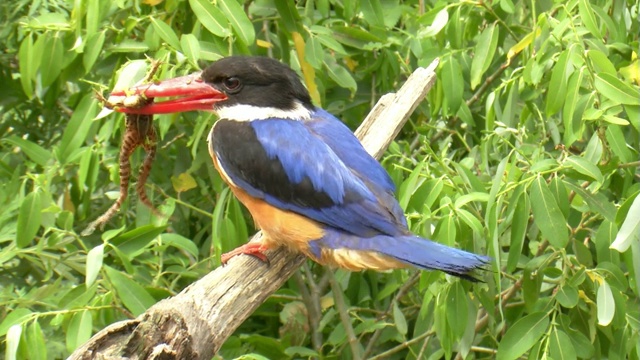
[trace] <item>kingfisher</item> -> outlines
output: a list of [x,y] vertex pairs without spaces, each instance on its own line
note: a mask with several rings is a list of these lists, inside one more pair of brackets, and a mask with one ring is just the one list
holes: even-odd
[[223,263],[240,254],[249,254],[266,261],[265,250],[283,246],[301,253],[321,264],[355,271],[367,269],[382,270],[411,267],[429,270],[437,270],[469,280],[476,280],[471,274],[489,264],[490,258],[447,246],[415,235],[409,231],[402,209],[394,196],[395,186],[387,172],[364,148],[348,127],[330,113],[314,105],[307,90],[294,70],[277,60],[268,57],[233,56],[220,59],[198,73],[153,83],[140,85],[126,91],[115,91],[112,96],[142,96],[146,98],[169,97],[174,99],[135,107],[120,107],[117,111],[140,114],[156,114],[201,110],[214,112],[218,117],[208,136],[209,150],[214,166],[240,202],[244,204],[263,233],[259,241],[248,243],[222,256]]

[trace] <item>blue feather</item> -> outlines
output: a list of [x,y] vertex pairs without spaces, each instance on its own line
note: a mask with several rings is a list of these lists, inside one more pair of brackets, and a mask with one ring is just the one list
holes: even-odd
[[360,142],[354,135],[350,129],[339,120],[331,114],[322,109],[318,108],[314,113],[310,121],[306,121],[305,124],[309,130],[322,139],[349,168],[356,172],[359,176],[386,191],[393,193],[395,190],[395,186],[387,172],[380,164],[380,163],[368,154]]
[[375,251],[386,255],[412,266],[428,270],[440,270],[450,274],[471,280],[476,280],[469,274],[474,270],[482,268],[489,263],[490,258],[450,247],[413,235],[392,236],[378,235],[366,238],[355,236],[333,229],[326,229],[324,238],[310,242],[310,247],[314,255],[319,258],[322,248],[337,249],[346,249],[366,251]]

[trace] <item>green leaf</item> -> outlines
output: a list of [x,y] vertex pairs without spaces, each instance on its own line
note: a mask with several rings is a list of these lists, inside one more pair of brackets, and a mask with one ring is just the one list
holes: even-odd
[[628,211],[627,215],[618,232],[614,241],[611,245],[610,248],[624,253],[631,245],[634,242],[640,241],[640,195],[637,195],[633,201]]
[[242,7],[236,0],[218,0],[217,5],[222,11],[231,25],[239,39],[246,45],[253,45],[255,38],[255,31],[253,25],[247,16]]
[[341,87],[346,88],[354,92],[355,92],[357,88],[357,84],[355,80],[349,72],[343,67],[335,62],[333,58],[329,56],[325,56],[325,65],[328,72],[329,77],[337,83]]
[[586,52],[588,58],[590,59],[596,73],[599,74],[605,73],[614,77],[618,74],[615,67],[605,53],[596,49],[593,49]]
[[91,338],[93,324],[92,319],[91,312],[87,310],[83,310],[74,314],[69,323],[66,333],[66,339],[67,351],[71,353],[72,352]]
[[317,37],[318,40],[327,48],[336,52],[341,55],[348,55],[342,44],[335,40],[332,33],[329,29],[315,25],[310,27],[311,32],[313,37]]
[[58,32],[53,33],[51,32],[47,32],[42,35],[45,39],[42,45],[42,57],[47,61],[42,61],[40,69],[41,79],[43,87],[47,87],[53,83],[62,71],[64,58],[64,52],[62,35]]
[[616,208],[605,195],[599,192],[594,194],[586,190],[581,187],[571,183],[567,181],[564,181],[565,186],[566,186],[572,191],[576,192],[586,202],[592,212],[600,214],[606,219],[612,222],[615,222],[616,212]]
[[3,140],[9,143],[20,148],[29,158],[37,164],[41,166],[45,166],[52,157],[51,153],[47,150],[36,144],[28,140],[23,139],[14,135],[11,135]]
[[137,52],[139,53],[148,51],[150,47],[146,43],[128,39],[126,39],[114,45],[109,50],[114,53],[120,53]]
[[396,327],[401,335],[406,335],[408,331],[408,328],[406,319],[404,315],[400,309],[397,303],[398,302],[394,302],[393,309],[393,316]]
[[108,266],[105,266],[106,273],[114,287],[120,300],[121,300],[126,308],[135,316],[140,315],[156,302],[154,298],[140,285],[118,271]]
[[464,89],[464,81],[461,68],[456,58],[452,56],[442,64],[441,77],[445,99],[447,100],[448,112],[450,114],[455,114],[461,106]]
[[619,158],[621,162],[625,163],[630,162],[633,157],[632,152],[628,148],[627,141],[625,140],[625,136],[620,126],[607,126],[605,134],[606,139],[609,144],[611,151]]
[[597,91],[617,104],[636,105],[640,105],[640,91],[635,87],[622,81],[615,76],[607,73],[595,74],[595,80],[594,84]]
[[369,45],[379,43],[383,43],[383,40],[367,31],[355,26],[350,27],[342,26],[334,26],[330,28],[333,30],[333,38],[345,45],[353,47],[359,49],[364,49]]
[[596,301],[597,307],[597,314],[598,324],[602,326],[608,326],[611,322],[615,313],[615,304],[612,292],[610,287],[606,280],[603,280],[598,288]]
[[498,345],[497,360],[513,360],[517,359],[532,347],[542,336],[545,332],[549,324],[548,314],[543,312],[535,312],[521,318],[510,327]]
[[447,321],[452,332],[456,339],[460,339],[463,336],[466,329],[468,317],[468,302],[467,293],[462,286],[462,282],[458,281],[452,284],[448,292],[446,310]]
[[77,106],[67,125],[64,129],[64,131],[57,154],[58,154],[58,160],[63,164],[67,164],[71,159],[71,155],[78,150],[85,141],[92,124],[93,124],[92,119],[96,113],[96,102],[94,94],[90,93],[85,95]]
[[323,64],[324,56],[323,50],[319,40],[315,36],[311,36],[306,40],[305,47],[305,59],[313,68],[317,69],[321,68]]
[[293,358],[299,358],[294,355],[298,355],[305,358],[318,358],[319,354],[315,351],[301,346],[290,346],[292,347],[288,347],[285,351],[285,354]]
[[93,284],[97,277],[101,268],[102,268],[104,253],[104,245],[102,244],[95,247],[88,252],[87,257],[86,264],[86,268],[85,284],[88,288]]
[[513,216],[511,226],[511,238],[507,263],[507,270],[511,272],[515,270],[522,253],[523,246],[527,231],[530,215],[530,205],[531,203],[528,194],[522,193],[518,199],[516,199],[517,203]]
[[[448,10],[446,7],[442,9],[433,9],[423,16],[423,18],[430,19],[433,15],[433,21],[427,26],[419,30],[417,35],[418,39],[422,39],[435,36],[447,25],[449,19]],[[436,11],[435,15],[432,13]]]
[[29,360],[47,360],[47,349],[46,344],[44,339],[44,335],[39,322],[34,320],[27,328],[26,336],[25,336],[29,354]]
[[34,316],[32,311],[28,309],[24,308],[18,308],[8,312],[4,319],[0,322],[0,336],[6,335],[9,330],[12,326],[21,324],[28,320]]
[[181,49],[180,42],[177,35],[169,25],[162,21],[154,17],[150,17],[151,25],[152,23],[153,28],[160,38],[164,41],[170,46],[174,49],[178,50]]
[[373,26],[384,26],[384,16],[383,12],[382,7],[379,0],[362,0],[360,3],[360,8],[363,14],[363,19],[369,24]]
[[576,171],[591,178],[600,183],[604,183],[604,178],[599,168],[585,159],[581,157],[575,156],[571,156],[566,159],[565,164],[572,168]]
[[491,64],[495,53],[499,36],[499,29],[495,24],[491,24],[482,32],[478,38],[478,41],[474,49],[474,55],[471,66],[471,71],[470,75],[471,79],[471,89],[474,89],[481,83],[482,77]]
[[568,242],[568,230],[566,226],[566,220],[556,201],[543,178],[538,176],[532,183],[530,191],[530,196],[534,217],[534,221],[544,237],[547,238],[552,245],[557,248],[564,248]]
[[602,35],[596,21],[593,8],[591,6],[589,0],[579,0],[578,4],[580,17],[584,25],[591,34],[600,40],[602,40]]
[[31,34],[22,41],[18,54],[18,60],[20,72],[20,79],[23,90],[28,98],[33,97],[33,83],[37,69],[33,64],[38,63],[34,58],[34,44],[32,35]]
[[192,34],[183,34],[180,41],[182,50],[185,55],[193,64],[197,64],[200,59],[200,43],[196,36]]
[[102,31],[93,34],[88,37],[86,44],[84,48],[83,61],[83,65],[86,72],[90,71],[94,65],[100,54],[103,50],[104,43],[106,35],[106,31]]
[[468,226],[473,230],[473,232],[479,236],[483,236],[485,232],[481,222],[478,218],[465,209],[456,209],[455,212],[459,219],[463,221]]
[[197,258],[199,253],[198,248],[192,240],[177,234],[167,233],[160,235],[161,239],[160,241],[165,244],[172,246],[185,251],[192,255],[195,258]]
[[157,227],[151,224],[140,227],[134,229],[118,236],[111,240],[110,245],[116,247],[130,258],[134,258],[141,254],[148,245],[166,229],[166,226]]
[[221,37],[227,37],[231,35],[231,33],[227,27],[228,22],[222,12],[209,1],[205,0],[189,0],[189,4],[193,12],[202,25],[210,32],[215,35]]
[[573,47],[572,46],[562,52],[554,66],[551,74],[546,101],[546,113],[548,117],[558,112],[562,107],[566,101],[567,83],[573,69],[573,65],[569,60]]
[[16,232],[16,244],[18,248],[23,248],[29,245],[34,239],[41,225],[42,217],[42,196],[39,190],[36,190],[26,195],[21,204],[18,216],[18,220]]
[[301,32],[301,19],[300,15],[297,10],[296,4],[292,2],[282,1],[275,1],[275,6],[279,15],[279,21],[283,24],[285,29],[290,33],[295,32]]
[[576,351],[569,337],[565,332],[561,330],[554,326],[554,330],[551,332],[549,340],[549,352],[551,356],[554,360],[573,360],[577,359]]
[[565,130],[563,139],[566,146],[573,144],[576,140],[580,138],[582,134],[581,130],[583,125],[582,116],[586,103],[585,101],[582,101],[579,107],[580,93],[580,89],[582,85],[584,72],[584,68],[581,68],[572,74],[569,78],[566,97],[563,108],[562,116]]
[[576,288],[569,284],[565,284],[559,288],[555,295],[556,300],[560,303],[560,305],[566,308],[571,308],[575,307],[578,303],[579,299],[579,294]]

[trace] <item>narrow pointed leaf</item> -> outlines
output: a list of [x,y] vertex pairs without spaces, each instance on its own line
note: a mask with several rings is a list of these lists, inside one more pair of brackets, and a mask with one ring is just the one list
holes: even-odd
[[253,25],[247,16],[242,7],[236,0],[218,0],[217,4],[224,14],[234,30],[239,39],[246,45],[253,45],[255,38],[255,31]]

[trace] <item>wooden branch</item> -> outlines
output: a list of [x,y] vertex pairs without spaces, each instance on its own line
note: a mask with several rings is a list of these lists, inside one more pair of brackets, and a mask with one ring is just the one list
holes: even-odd
[[[270,264],[264,263],[250,256],[238,256],[231,259],[227,265],[218,268],[193,284],[174,297],[162,300],[135,319],[123,321],[113,324],[100,331],[71,355],[69,359],[210,359],[241,323],[247,318],[302,265],[306,258],[299,254],[292,254],[281,248],[267,252]],[[426,68],[419,68],[411,75],[397,94],[387,94],[381,98],[356,133],[369,153],[379,158],[435,82],[435,69],[439,63],[437,58]]]

